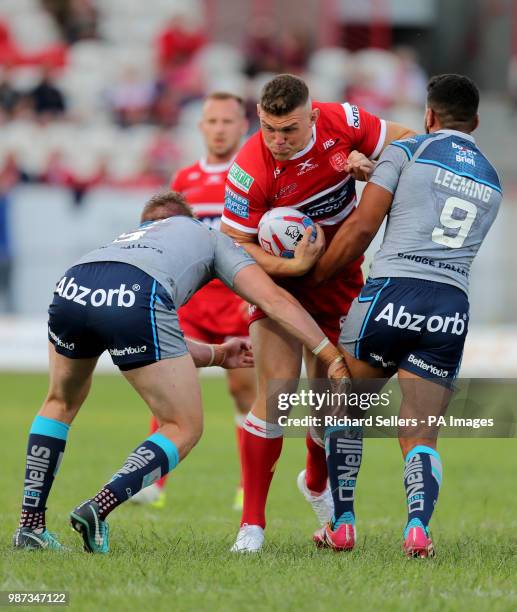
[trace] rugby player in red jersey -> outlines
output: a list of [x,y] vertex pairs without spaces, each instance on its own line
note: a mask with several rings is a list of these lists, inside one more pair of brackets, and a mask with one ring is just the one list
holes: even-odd
[[[265,85],[258,108],[261,128],[241,149],[228,173],[221,229],[244,246],[266,272],[297,297],[318,322],[332,342],[336,342],[340,331],[340,323],[363,284],[360,257],[316,289],[302,279],[320,255],[316,250],[306,256],[289,259],[271,256],[257,244],[257,227],[262,214],[276,206],[295,207],[315,220],[324,231],[328,251],[333,249],[332,240],[342,222],[356,209],[355,178],[363,178],[368,170],[366,158],[375,159],[390,141],[410,136],[413,132],[400,125],[383,120],[354,105],[311,101],[307,86],[300,78],[286,74],[277,76]],[[325,374],[312,356],[304,352],[300,343],[288,335],[258,309],[253,307],[250,318],[250,333],[254,350],[258,384],[257,398],[245,422],[241,449],[244,489],[244,505],[240,530],[232,551],[255,552],[261,549],[264,538],[266,500],[273,473],[281,452],[283,431],[277,424],[267,422],[266,404],[268,380],[298,380],[303,355],[309,379],[324,378]],[[320,523],[330,519],[334,510],[328,484],[325,451],[308,435],[306,469],[298,476],[298,486],[315,511]]]
[[[239,96],[226,92],[214,92],[205,99],[199,127],[204,140],[206,155],[193,164],[178,171],[171,183],[171,189],[183,194],[198,219],[219,230],[221,215],[224,208],[224,197],[226,176],[248,127],[243,100]],[[181,326],[187,337],[210,344],[218,344],[232,337],[248,337],[248,323],[247,304],[217,279],[212,281],[193,296],[188,303],[178,311]],[[255,397],[255,377],[253,369],[227,369],[228,388],[236,407],[235,419],[236,423],[237,445],[239,450],[243,423]],[[160,508],[165,502],[164,488],[166,477],[133,497],[133,502],[150,503]],[[242,510],[243,484],[239,484],[234,501],[235,509]],[[157,429],[158,425],[154,417],[151,422],[151,434]]]

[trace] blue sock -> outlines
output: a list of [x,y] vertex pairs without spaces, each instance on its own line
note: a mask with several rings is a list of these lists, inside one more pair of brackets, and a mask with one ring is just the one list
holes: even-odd
[[156,432],[150,436],[131,453],[122,467],[93,499],[99,504],[99,514],[101,519],[105,518],[112,510],[142,489],[152,484],[175,468],[179,461],[178,451],[174,443],[160,433]]
[[69,429],[69,425],[51,418],[36,416],[32,424],[28,441],[25,472],[24,488],[20,526],[35,529],[45,528],[45,517],[46,503],[55,477],[58,471],[64,452]]
[[363,439],[363,432],[362,427],[348,427],[340,429],[328,428],[325,433],[325,445],[330,486],[334,503],[334,516],[332,522],[333,528],[345,523],[355,523],[354,500],[356,482],[362,459]]
[[405,460],[404,479],[408,509],[408,520],[405,530],[405,538],[411,527],[422,526],[428,531],[428,526],[436,504],[442,479],[442,466],[439,453],[431,447],[420,445],[413,448],[407,455]]

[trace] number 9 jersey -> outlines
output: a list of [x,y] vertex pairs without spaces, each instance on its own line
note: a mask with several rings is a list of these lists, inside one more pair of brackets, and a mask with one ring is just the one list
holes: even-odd
[[393,142],[382,154],[370,181],[394,194],[382,246],[375,256],[369,274],[370,278],[391,277],[408,277],[429,280],[453,285],[468,293],[468,284],[471,264],[496,216],[502,199],[501,185],[495,169],[477,147],[473,137],[463,132],[443,129],[433,133]]

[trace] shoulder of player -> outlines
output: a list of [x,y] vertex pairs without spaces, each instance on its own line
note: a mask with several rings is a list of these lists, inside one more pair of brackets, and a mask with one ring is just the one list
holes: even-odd
[[240,150],[235,159],[228,172],[227,178],[227,182],[247,194],[255,192],[258,190],[266,193],[268,188],[269,178],[273,178],[274,166],[274,160],[262,141],[260,131],[249,138]]
[[174,176],[171,181],[171,188],[181,191],[191,180],[197,180],[202,172],[198,160],[196,162],[188,166],[183,167],[178,170]]
[[418,134],[405,139],[396,140],[392,142],[387,146],[386,150],[402,150],[410,161],[413,158],[422,145],[429,143],[436,138],[436,134]]

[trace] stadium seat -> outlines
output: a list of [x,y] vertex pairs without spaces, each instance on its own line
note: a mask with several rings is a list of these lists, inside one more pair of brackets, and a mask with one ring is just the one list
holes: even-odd
[[343,48],[335,47],[325,47],[317,50],[311,54],[308,64],[308,69],[310,73],[318,76],[321,80],[325,79],[331,82],[336,83],[336,87],[344,89],[349,78],[351,70],[352,57],[350,53]]
[[221,43],[219,44],[209,44],[200,49],[196,55],[196,60],[201,69],[203,74],[207,77],[223,74],[238,74],[243,70],[245,62],[245,57],[239,50],[232,46]]
[[30,18],[25,14],[15,14],[10,17],[9,22],[15,41],[26,51],[37,51],[56,43],[60,42],[60,36],[56,24],[49,14],[44,11],[35,9],[30,14]]

